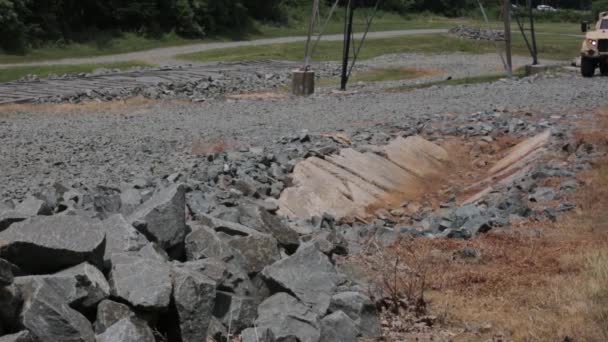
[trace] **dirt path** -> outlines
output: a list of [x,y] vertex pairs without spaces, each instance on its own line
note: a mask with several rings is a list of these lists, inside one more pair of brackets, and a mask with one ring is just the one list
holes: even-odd
[[[248,41],[225,42],[215,43],[204,43],[181,46],[154,49],[128,53],[102,56],[81,58],[73,58],[25,63],[0,64],[0,68],[16,67],[23,66],[56,65],[94,64],[120,62],[138,60],[160,65],[182,63],[186,63],[181,61],[177,61],[174,57],[178,55],[218,49],[238,47],[288,43],[305,41],[307,36],[294,36],[292,37],[287,37],[260,39]],[[388,38],[405,35],[434,34],[447,32],[447,29],[412,29],[408,30],[404,30],[373,32],[368,33],[368,38]],[[343,34],[324,35],[322,41],[339,41],[343,39]],[[356,34],[355,37],[360,38],[362,34]]]

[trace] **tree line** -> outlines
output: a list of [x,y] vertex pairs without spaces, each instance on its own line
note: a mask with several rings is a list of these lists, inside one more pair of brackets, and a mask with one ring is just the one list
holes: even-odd
[[[293,9],[310,7],[312,0],[0,0],[0,49],[7,51],[20,51],[45,44],[87,40],[97,32],[117,31],[149,34],[175,32],[181,36],[190,38],[211,36],[231,32],[247,32],[254,20],[286,24]],[[426,11],[449,16],[461,15],[477,7],[477,0],[383,0],[381,9],[405,13]],[[585,5],[591,0],[554,0],[543,2],[567,8],[577,8]],[[359,6],[372,6],[376,0],[355,0]],[[500,0],[483,0],[484,4],[498,6]],[[324,6],[329,6],[332,0],[322,0]],[[534,0],[537,4],[544,0]],[[300,13],[309,13],[303,9]]]

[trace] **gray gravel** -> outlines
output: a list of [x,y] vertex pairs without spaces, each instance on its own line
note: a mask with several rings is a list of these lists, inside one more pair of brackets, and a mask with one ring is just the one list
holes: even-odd
[[198,141],[214,141],[221,138],[227,141],[235,141],[242,145],[269,146],[282,136],[305,130],[312,132],[329,132],[341,129],[351,130],[381,124],[398,124],[404,127],[416,127],[421,120],[440,121],[445,113],[458,113],[465,114],[496,109],[516,111],[537,111],[548,114],[561,114],[608,105],[608,99],[605,95],[608,78],[585,79],[573,72],[559,75],[463,86],[434,87],[398,93],[363,91],[341,96],[326,92],[307,98],[294,98],[266,101],[242,100],[218,100],[200,104],[190,103],[162,102],[133,109],[128,107],[121,113],[98,111],[77,114],[13,113],[0,115],[0,165],[2,197],[20,199],[29,192],[58,181],[70,185],[85,184],[91,186],[102,184],[119,187],[121,183],[140,178],[167,175],[205,162],[205,158],[192,155],[192,145]]

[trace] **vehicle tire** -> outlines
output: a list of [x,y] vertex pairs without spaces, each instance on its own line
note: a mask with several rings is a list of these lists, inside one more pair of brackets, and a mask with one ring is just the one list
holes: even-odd
[[608,76],[608,60],[604,60],[599,63],[600,73],[603,76]]
[[595,70],[597,62],[593,59],[592,58],[582,57],[581,60],[581,73],[583,77],[593,77]]

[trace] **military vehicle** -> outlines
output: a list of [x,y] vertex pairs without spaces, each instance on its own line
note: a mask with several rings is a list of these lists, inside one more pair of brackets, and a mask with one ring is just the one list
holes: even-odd
[[593,77],[595,70],[599,65],[600,72],[602,76],[608,76],[608,11],[606,12],[601,12],[595,26],[595,30],[589,31],[589,24],[584,21],[581,25],[582,32],[586,33],[584,42],[583,42],[581,50],[581,72],[583,77]]

